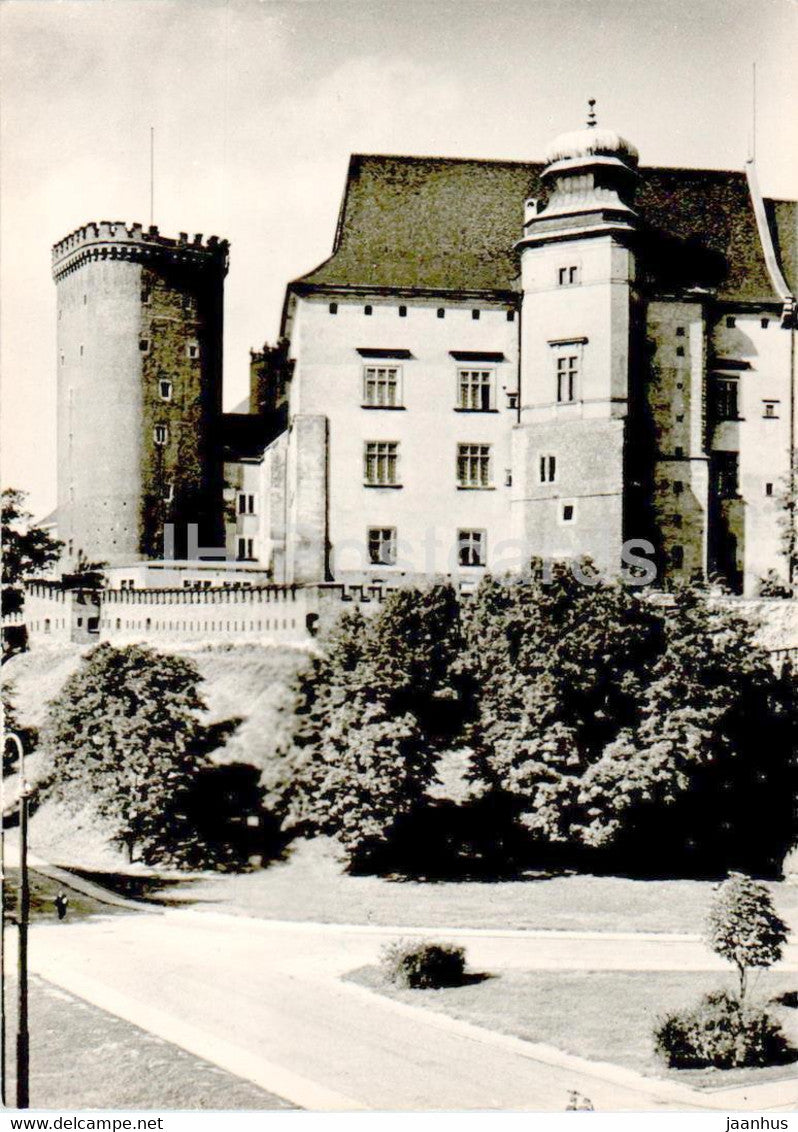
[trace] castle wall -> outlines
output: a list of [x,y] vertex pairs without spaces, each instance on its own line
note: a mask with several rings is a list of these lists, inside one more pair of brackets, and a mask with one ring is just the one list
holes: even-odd
[[[323,494],[321,425],[299,426],[300,417],[327,418],[329,435],[327,476],[331,491],[328,526],[330,571],[333,578],[397,578],[415,573],[478,576],[483,568],[458,565],[458,532],[465,529],[485,532],[488,568],[500,570],[519,563],[509,544],[510,433],[517,416],[517,319],[508,321],[510,305],[473,298],[450,299],[331,295],[298,298],[292,333],[292,355],[297,360],[290,389],[292,429],[289,445],[289,525],[309,525],[310,552],[289,549],[288,574],[302,561],[303,578],[323,576],[319,543]],[[398,486],[367,486],[364,474],[364,446],[369,441],[398,443]],[[459,488],[457,477],[458,443],[488,444],[491,449],[490,484],[484,488]],[[491,370],[493,389],[489,411],[459,411],[457,369],[468,367]],[[370,366],[390,366],[400,370],[397,407],[364,407],[364,370]],[[394,565],[372,564],[368,552],[368,528],[395,529],[398,559]],[[308,476],[300,500],[295,472],[303,445]],[[491,360],[458,361],[451,352],[496,355]]]
[[651,440],[654,447],[654,514],[657,531],[658,580],[663,583],[688,580],[695,575],[704,575],[707,560],[709,468],[706,447],[706,330],[703,307],[700,301],[663,300],[650,302],[647,307],[646,334],[649,358],[645,396],[647,409],[653,428]]
[[36,582],[26,585],[24,616],[30,647],[37,647],[48,642],[90,644],[99,640],[100,605],[94,592],[64,590],[56,583]]
[[[710,451],[739,453],[739,498],[725,504],[724,519],[736,541],[738,566],[746,595],[754,593],[761,578],[772,568],[787,581],[787,564],[780,547],[780,521],[783,515],[783,495],[790,466],[791,358],[791,332],[781,329],[776,310],[764,308],[758,310],[720,311],[711,328],[711,353],[709,361],[709,380],[737,379],[739,420],[720,422],[710,430],[708,440]],[[726,325],[729,318],[734,318],[734,326]]]
[[58,496],[59,536],[64,542],[64,569],[72,568],[80,551],[93,562],[135,558],[141,554],[143,427],[142,357],[138,346],[141,327],[140,287],[141,265],[130,261],[92,260],[66,276],[58,284],[57,347],[58,385]]
[[100,639],[117,645],[141,641],[157,644],[204,642],[254,642],[271,643],[310,640],[307,615],[315,610],[314,594],[291,587],[261,586],[250,589],[215,589],[200,591],[190,590],[106,591],[103,596],[103,606],[100,624]]
[[[636,269],[633,254],[609,236],[525,246],[522,253],[523,310],[522,314],[521,421],[513,436],[513,531],[529,555],[545,558],[590,557],[603,572],[614,576],[621,568],[625,513],[625,424],[628,411],[632,289]],[[557,364],[561,357],[577,359],[573,387],[563,397]],[[562,286],[561,272],[575,271],[575,283]]]
[[221,387],[222,286],[226,265],[226,245],[215,239],[171,240],[138,225],[103,222],[77,230],[53,248],[53,269],[58,295],[58,483],[59,535],[65,542],[63,569],[72,569],[80,552],[89,560],[113,563],[163,555],[163,523],[199,523],[201,542],[217,546],[222,542]]

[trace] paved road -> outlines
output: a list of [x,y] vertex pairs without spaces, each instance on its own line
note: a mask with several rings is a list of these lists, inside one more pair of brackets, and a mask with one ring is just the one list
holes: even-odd
[[[31,967],[46,978],[302,1106],[317,1109],[498,1109],[564,1110],[571,1088],[587,1095],[599,1109],[696,1108],[698,1102],[681,1086],[646,1081],[624,1070],[599,1070],[564,1055],[552,1058],[544,1049],[375,996],[338,979],[342,972],[374,961],[385,940],[412,933],[400,930],[270,922],[184,911],[138,914],[70,925],[35,926],[31,941]],[[510,967],[580,969],[709,969],[720,965],[697,940],[687,937],[593,937],[569,933],[436,932],[430,934],[466,943],[473,967],[494,970]],[[784,1102],[781,1090],[761,1097],[757,1107]],[[787,963],[798,971],[798,949],[792,948]]]

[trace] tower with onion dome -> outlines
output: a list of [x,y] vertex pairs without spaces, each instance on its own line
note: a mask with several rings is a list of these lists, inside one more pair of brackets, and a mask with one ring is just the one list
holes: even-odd
[[634,206],[638,158],[636,149],[614,131],[598,127],[592,99],[586,128],[559,136],[549,148],[542,176],[546,198],[527,201],[523,234],[519,242],[522,287],[520,421],[514,435],[512,504],[515,535],[532,555],[549,558],[588,556],[612,575],[620,569],[624,537],[638,537],[638,530],[627,533],[629,502],[625,494],[631,368],[636,339],[636,260],[634,248],[637,218]]

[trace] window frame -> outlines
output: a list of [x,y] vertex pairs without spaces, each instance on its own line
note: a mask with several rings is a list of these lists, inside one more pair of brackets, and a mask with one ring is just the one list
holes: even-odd
[[[468,366],[458,365],[456,372],[456,410],[460,412],[479,413],[496,412],[496,370],[494,366]],[[466,403],[475,390],[478,392],[477,400],[482,401],[481,392],[487,388],[487,405],[474,405]],[[468,386],[464,386],[464,377],[468,380],[476,377],[480,379],[477,384],[471,380]]]
[[[487,564],[487,530],[483,528],[459,528],[457,534],[457,557],[458,567],[467,569],[476,568],[485,568]],[[479,561],[464,561],[464,557],[474,554],[477,550]]]
[[[155,424],[153,428],[153,442],[159,447],[166,447],[168,444],[170,439],[169,428],[167,424]],[[159,438],[159,433],[163,434],[162,438]]]
[[[401,365],[393,364],[370,364],[363,364],[361,375],[361,407],[368,409],[380,409],[391,410],[404,408],[403,399],[403,370]],[[385,383],[386,388],[393,388],[395,399],[392,403],[381,403],[378,399],[370,400],[369,396],[371,375],[376,375],[374,381],[373,388],[378,394],[380,387],[380,373],[395,373],[395,380],[387,379]]]
[[[584,375],[584,346],[587,340],[583,337],[549,343],[552,350],[552,364],[554,379],[554,394],[553,403],[559,406],[578,404],[582,399],[582,386]],[[563,392],[568,393],[567,397],[560,396]]]
[[458,441],[456,449],[456,482],[459,490],[492,490],[494,486],[494,465],[493,444],[480,441]]
[[542,453],[539,456],[539,482],[542,484],[552,484],[557,482],[557,459],[556,454]]
[[558,265],[557,270],[556,279],[557,287],[572,287],[581,285],[581,264],[570,262]]
[[[364,440],[363,445],[363,482],[365,487],[374,488],[400,488],[402,485],[400,477],[400,442],[396,440]],[[379,461],[386,461],[387,478],[381,478],[379,473],[382,465]],[[376,473],[372,478],[372,470]]]
[[740,383],[738,377],[725,374],[713,374],[711,380],[711,399],[712,417],[715,422],[740,420]]
[[[397,562],[397,527],[374,527],[368,526],[366,542],[368,559],[370,566],[379,567],[395,566]],[[387,546],[388,554],[387,558],[376,556]]]
[[[172,402],[173,398],[173,390],[174,388],[172,380],[164,377],[159,377],[158,381],[159,397],[162,402]],[[164,386],[168,387],[168,392],[164,394]]]

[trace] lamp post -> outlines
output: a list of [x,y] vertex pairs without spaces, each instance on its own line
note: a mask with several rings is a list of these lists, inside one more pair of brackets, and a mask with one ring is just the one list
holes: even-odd
[[[28,788],[25,779],[25,750],[22,739],[12,731],[7,731],[5,738],[17,747],[19,779],[19,899],[17,921],[19,932],[17,1057],[17,1108],[27,1108],[29,1097],[29,1045],[27,1015],[27,936],[28,920],[31,913],[31,891],[28,884],[27,865],[27,840]],[[2,1018],[0,1022],[0,1061],[2,1065],[2,1102],[6,1105],[6,946],[5,942],[6,914],[5,898],[6,818],[6,799],[4,788],[0,795],[0,875],[2,879],[2,920],[0,924],[0,997],[2,1001]],[[3,766],[3,784],[5,784],[5,766]],[[3,761],[7,749],[3,744]]]

